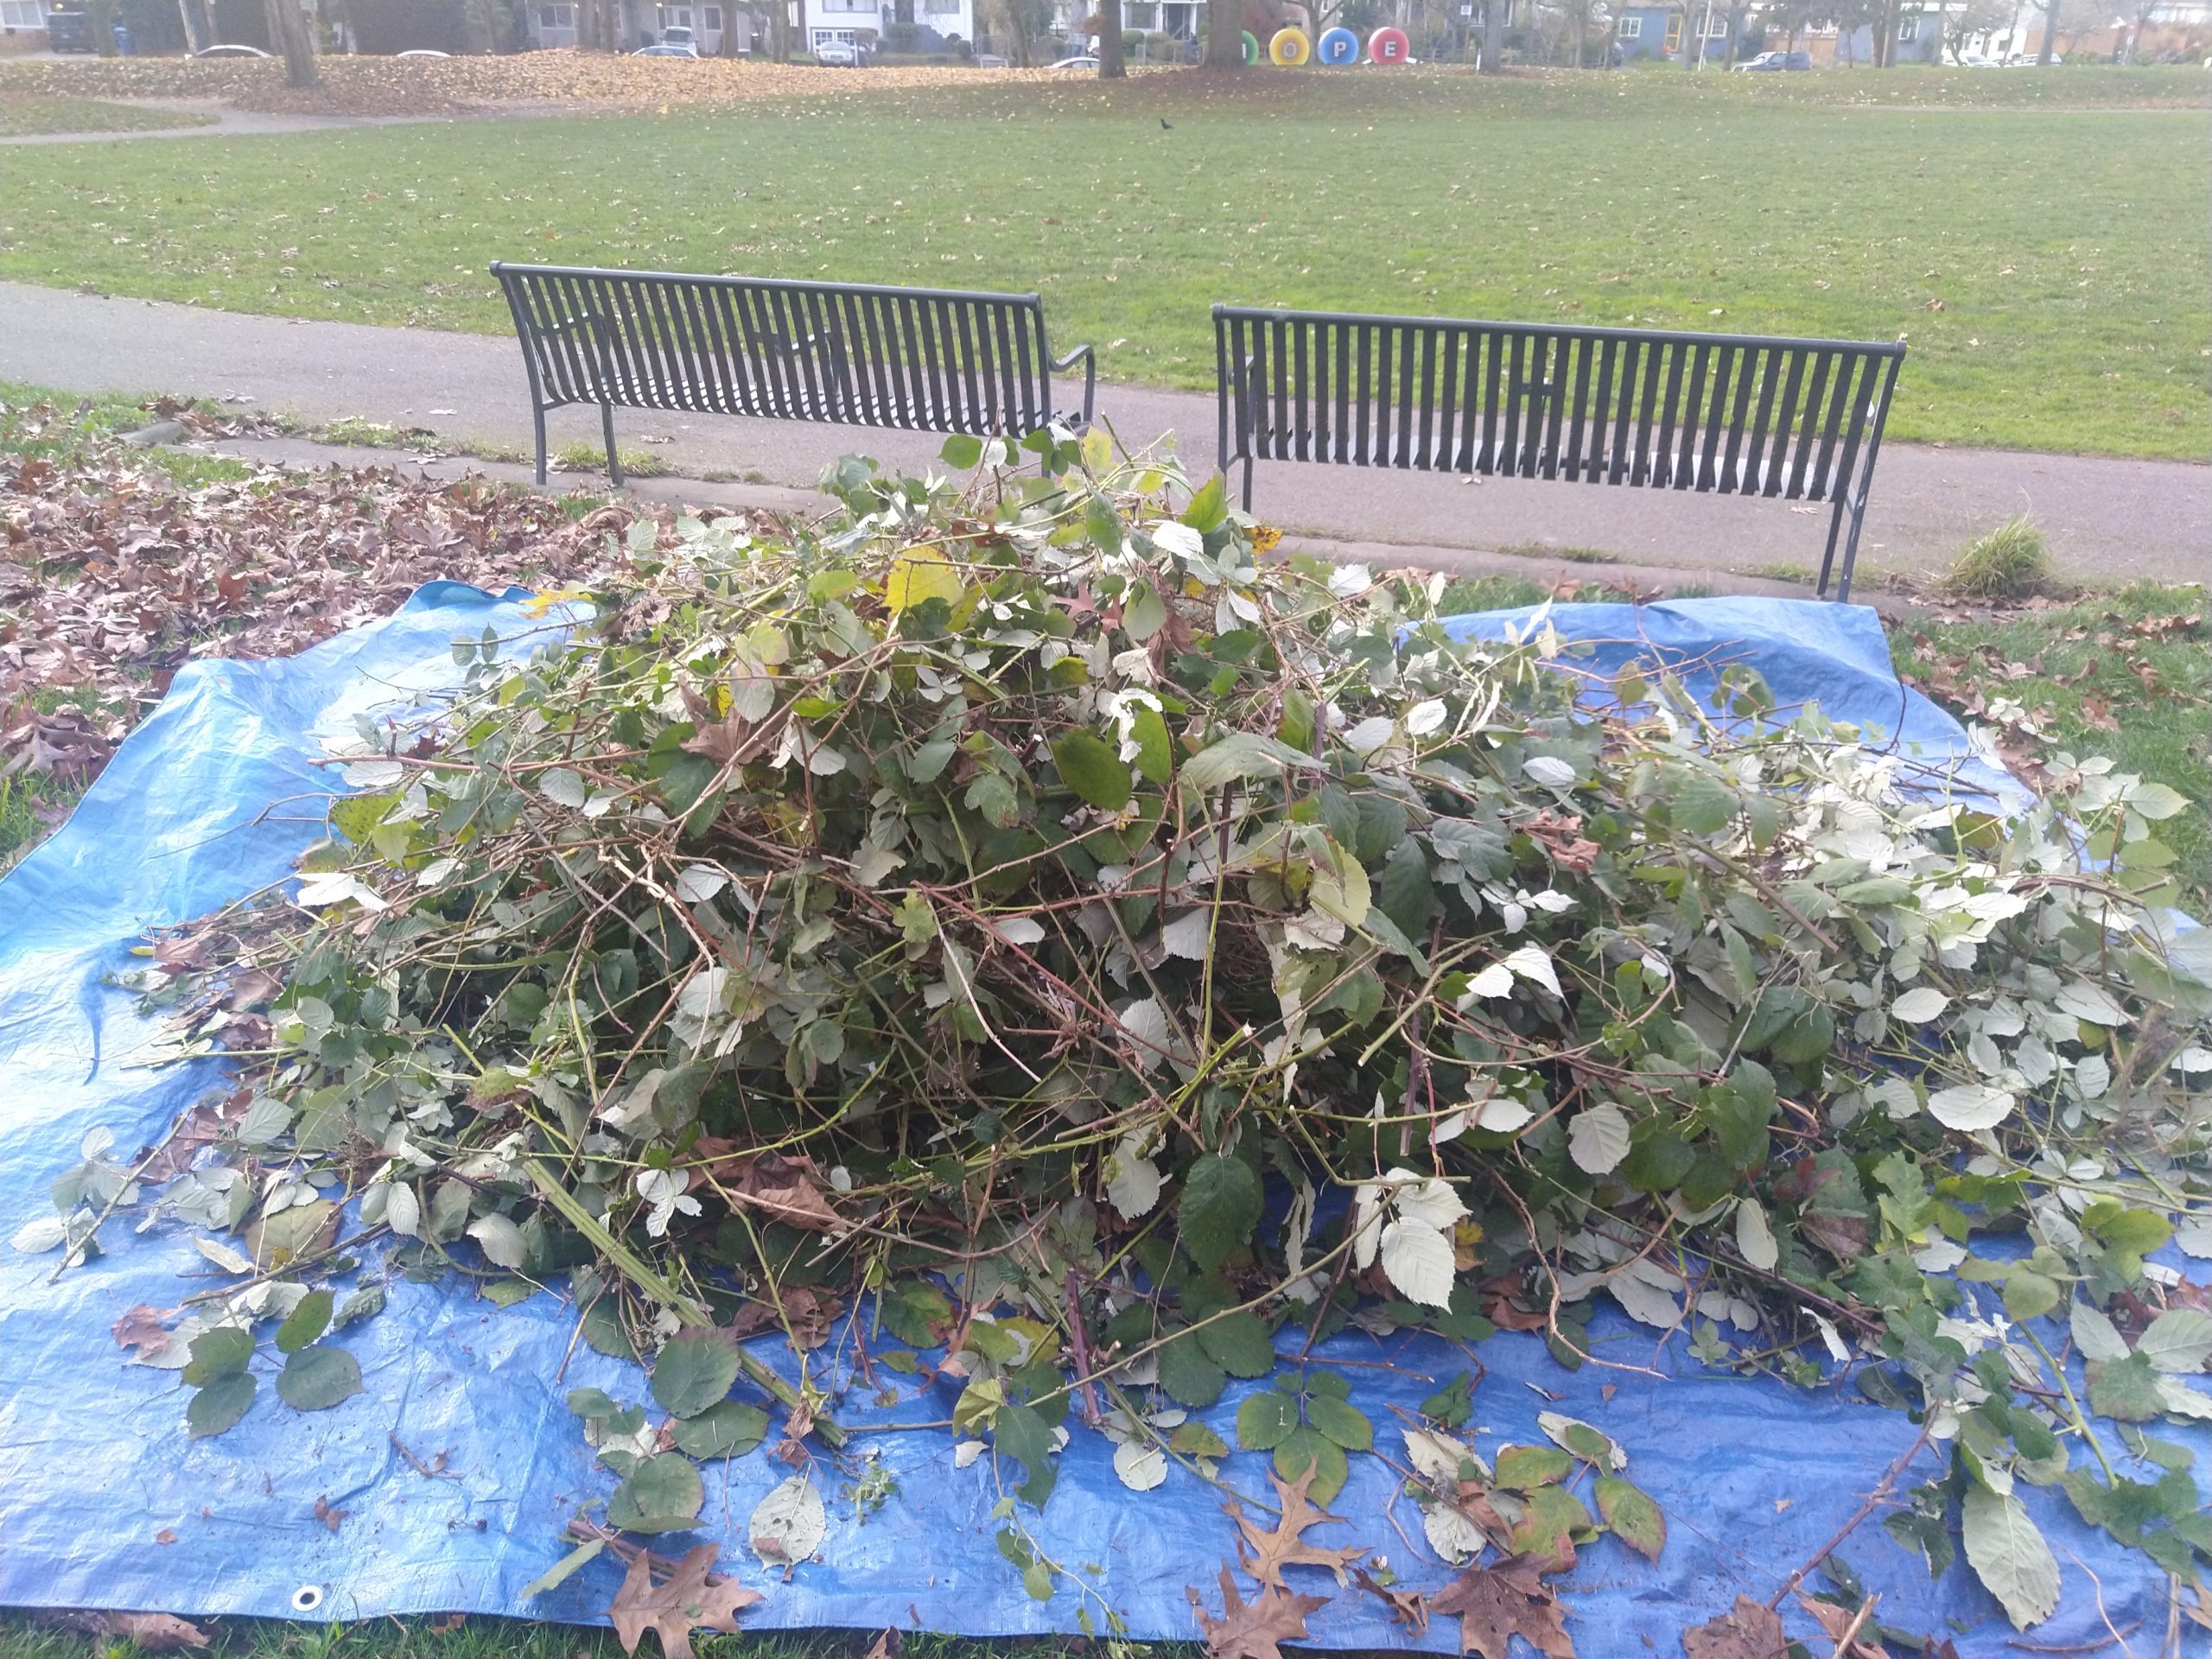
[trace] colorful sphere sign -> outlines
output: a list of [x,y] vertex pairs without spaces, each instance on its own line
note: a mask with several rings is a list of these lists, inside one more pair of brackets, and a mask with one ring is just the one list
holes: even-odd
[[1257,62],[1261,54],[1260,44],[1256,38],[1249,30],[1242,33],[1242,53],[1243,63],[1249,66]]
[[1310,55],[1310,40],[1303,30],[1294,26],[1287,26],[1277,31],[1271,39],[1268,49],[1270,60],[1277,67],[1298,67],[1306,62]]
[[1377,65],[1401,64],[1409,60],[1409,41],[1406,33],[1395,28],[1388,27],[1376,30],[1369,38],[1368,55],[1371,62]]
[[1319,40],[1316,55],[1323,65],[1335,67],[1348,65],[1356,61],[1359,54],[1358,39],[1350,29],[1338,26],[1325,30]]

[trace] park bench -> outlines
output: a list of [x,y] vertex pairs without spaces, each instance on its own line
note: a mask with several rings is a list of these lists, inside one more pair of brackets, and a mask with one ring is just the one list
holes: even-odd
[[[1817,591],[1847,600],[1871,476],[1904,345],[1216,307],[1220,466],[1243,463],[1243,505],[1249,512],[1255,461],[1308,461],[1833,502]],[[1848,519],[1840,574],[1834,570],[1839,537]]]
[[[742,277],[494,264],[525,356],[535,427],[537,482],[547,480],[546,411],[574,404],[599,405],[611,480],[623,483],[612,424],[614,407],[720,414],[987,436],[1024,437],[1056,422],[1077,429],[1090,423],[1095,391],[1096,361],[1088,344],[1056,360],[1049,356],[1039,296]],[[1079,412],[1053,408],[1051,376],[1084,364],[1084,397]]]

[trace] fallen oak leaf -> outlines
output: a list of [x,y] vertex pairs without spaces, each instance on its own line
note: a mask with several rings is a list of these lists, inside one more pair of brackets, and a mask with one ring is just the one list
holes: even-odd
[[669,1582],[656,1587],[652,1582],[652,1555],[642,1550],[634,1559],[607,1612],[626,1655],[634,1655],[645,1632],[650,1628],[659,1635],[665,1659],[695,1659],[690,1633],[695,1629],[735,1632],[738,1610],[762,1600],[760,1593],[710,1573],[719,1551],[712,1544],[695,1547],[677,1563]]
[[1682,1633],[1683,1648],[1688,1659],[1782,1659],[1790,1643],[1777,1613],[1747,1596],[1739,1594],[1731,1611]]
[[1513,1556],[1492,1568],[1471,1567],[1430,1601],[1432,1613],[1458,1616],[1461,1623],[1461,1653],[1487,1659],[1507,1659],[1510,1637],[1518,1636],[1548,1659],[1575,1659],[1575,1648],[1564,1626],[1564,1616],[1551,1589],[1543,1582],[1540,1562],[1525,1556]]
[[1286,1566],[1307,1565],[1325,1567],[1334,1573],[1340,1586],[1347,1583],[1346,1567],[1367,1553],[1362,1548],[1329,1548],[1305,1542],[1300,1534],[1319,1523],[1343,1524],[1342,1518],[1325,1512],[1310,1501],[1306,1493],[1318,1471],[1318,1464],[1311,1464],[1295,1483],[1286,1483],[1270,1469],[1268,1474],[1281,1503],[1281,1520],[1276,1529],[1266,1532],[1227,1505],[1238,1530],[1237,1553],[1244,1571],[1263,1586],[1288,1590],[1281,1573]]
[[1268,1586],[1249,1605],[1241,1599],[1229,1566],[1224,1562],[1218,1575],[1224,1598],[1224,1611],[1218,1619],[1209,1613],[1197,1589],[1185,1589],[1205,1636],[1207,1649],[1212,1659],[1282,1659],[1279,1643],[1306,1637],[1306,1616],[1328,1604],[1329,1598],[1293,1592]]
[[313,1517],[333,1533],[338,1532],[340,1524],[349,1512],[332,1506],[326,1496],[318,1496],[313,1508]]

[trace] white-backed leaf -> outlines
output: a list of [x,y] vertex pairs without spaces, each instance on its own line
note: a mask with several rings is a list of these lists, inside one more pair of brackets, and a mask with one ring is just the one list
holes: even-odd
[[1749,1265],[1761,1271],[1771,1271],[1778,1262],[1778,1246],[1764,1208],[1756,1200],[1746,1198],[1738,1203],[1735,1216],[1735,1237],[1739,1252]]
[[2159,1371],[2175,1374],[2202,1372],[2209,1357],[2212,1357],[2212,1315],[2194,1308],[2175,1307],[2159,1314],[2139,1337],[2136,1349]]
[[2069,1330],[2076,1350],[2084,1360],[2124,1360],[2129,1352],[2126,1343],[2107,1316],[2088,1303],[2075,1300],[2069,1311]]
[[1445,1233],[1416,1218],[1402,1218],[1386,1224],[1382,1231],[1379,1255],[1383,1272],[1395,1287],[1410,1300],[1440,1308],[1450,1306],[1454,1274],[1454,1258],[1451,1240]]
[[1160,1446],[1128,1440],[1116,1447],[1113,1459],[1114,1471],[1123,1485],[1135,1491],[1151,1491],[1164,1483],[1168,1472],[1168,1459]]
[[1927,1110],[1942,1124],[1955,1130],[1971,1132],[1992,1128],[2009,1116],[2017,1106],[2016,1097],[2009,1091],[1984,1083],[1954,1085],[1930,1095]]
[[1968,1487],[1962,1503],[1962,1535],[1967,1560],[2017,1629],[2023,1630],[2048,1618],[2058,1604],[2059,1571],[2053,1554],[2018,1497],[2010,1494],[2001,1496],[1977,1484]]
[[1575,1166],[1589,1174],[1600,1175],[1611,1172],[1625,1158],[1630,1145],[1630,1125],[1625,1115],[1611,1103],[1600,1103],[1577,1114],[1568,1122],[1568,1149]]
[[1941,1015],[1949,1005],[1951,1000],[1947,994],[1931,986],[1917,986],[1905,992],[1892,1003],[1891,1012],[1893,1017],[1907,1024],[1920,1025],[1932,1020]]
[[1503,965],[1519,977],[1541,986],[1555,996],[1564,997],[1550,957],[1541,946],[1532,943],[1517,948],[1503,959]]
[[518,1226],[505,1215],[489,1214],[474,1220],[467,1229],[467,1235],[477,1241],[486,1258],[495,1265],[511,1270],[519,1270],[524,1263],[524,1246]]

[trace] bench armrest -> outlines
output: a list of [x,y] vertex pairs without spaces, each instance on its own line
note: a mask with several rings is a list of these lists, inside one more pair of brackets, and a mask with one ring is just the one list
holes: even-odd
[[1084,387],[1082,410],[1084,423],[1090,423],[1093,416],[1096,382],[1096,359],[1093,347],[1087,343],[1073,348],[1063,357],[1053,361],[1052,366],[1054,372],[1066,372],[1079,360],[1084,365]]

